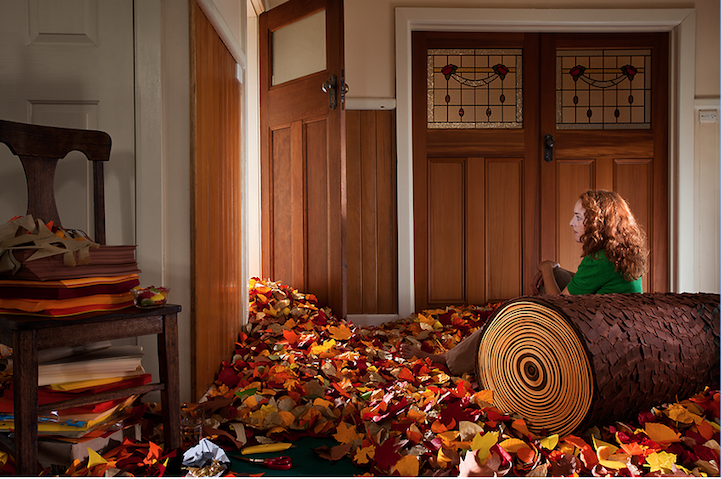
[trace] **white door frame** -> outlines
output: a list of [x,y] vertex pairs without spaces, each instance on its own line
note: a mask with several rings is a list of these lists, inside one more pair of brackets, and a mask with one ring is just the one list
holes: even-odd
[[476,8],[415,8],[397,7],[395,11],[396,55],[397,143],[398,237],[398,301],[400,318],[409,316],[415,309],[414,285],[413,180],[411,105],[412,86],[411,31],[514,32],[647,32],[670,31],[669,148],[669,223],[670,227],[669,250],[669,270],[672,291],[691,291],[695,290],[694,273],[694,252],[695,238],[693,224],[695,205],[693,190],[695,174],[694,146],[695,48],[695,9],[498,9]]

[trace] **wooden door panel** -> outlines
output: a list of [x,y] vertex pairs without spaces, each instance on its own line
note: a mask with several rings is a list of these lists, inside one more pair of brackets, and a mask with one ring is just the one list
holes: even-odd
[[[522,295],[522,224],[523,212],[522,199],[523,177],[522,173],[523,159],[487,159],[484,189],[486,193],[485,214],[487,221],[484,227],[486,239],[485,266],[487,285],[485,297],[487,301],[497,301]],[[475,266],[469,264],[466,266],[469,270]]]
[[330,228],[332,219],[330,213],[330,167],[326,145],[327,137],[327,125],[325,120],[308,122],[304,127],[304,135],[305,145],[304,154],[306,161],[306,200],[307,234],[305,242],[306,248],[306,261],[305,268],[307,272],[306,288],[327,304],[330,291],[329,277],[330,278],[328,251],[331,245]]
[[[626,199],[638,222],[646,233],[650,245],[655,244],[653,218],[652,214],[654,198],[653,191],[653,159],[639,159],[627,160],[619,159],[614,162],[615,170],[615,181],[613,189]],[[644,292],[655,291],[654,277],[650,273],[643,277],[642,281]],[[649,264],[653,264],[652,256]]]
[[430,279],[428,285],[428,304],[462,304],[465,298],[464,277],[465,266],[464,261],[465,243],[464,239],[465,211],[465,159],[430,159],[428,166],[428,236],[429,240],[428,273]]
[[573,238],[572,230],[569,224],[573,214],[573,208],[580,194],[595,187],[596,167],[598,162],[594,160],[556,160],[556,178],[558,187],[555,194],[556,202],[555,207],[557,216],[556,229],[556,255],[547,259],[558,261],[566,270],[575,271],[580,263],[581,259],[581,247]]

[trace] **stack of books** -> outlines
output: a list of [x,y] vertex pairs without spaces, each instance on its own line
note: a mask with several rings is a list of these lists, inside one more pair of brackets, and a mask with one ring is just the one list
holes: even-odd
[[[141,346],[112,346],[109,340],[73,348],[57,348],[40,351],[38,403],[42,405],[81,398],[89,398],[101,393],[142,386],[151,382],[151,375],[145,372],[141,363],[143,351]],[[38,435],[43,447],[53,450],[56,455],[62,450],[64,456],[75,447],[75,454],[85,452],[84,444],[94,441],[93,450],[97,450],[102,441],[138,422],[146,406],[135,404],[139,396],[133,395],[109,401],[47,412],[38,417]],[[14,389],[11,381],[7,381],[0,397],[0,432],[7,433],[14,431]],[[4,369],[2,373],[9,379],[12,374],[13,362],[12,357],[0,359],[0,369]]]

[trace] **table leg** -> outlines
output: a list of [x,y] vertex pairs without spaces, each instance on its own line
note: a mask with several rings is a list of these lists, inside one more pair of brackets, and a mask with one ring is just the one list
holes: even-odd
[[165,383],[165,387],[161,392],[161,401],[165,440],[165,450],[169,451],[181,447],[179,372],[178,343],[177,314],[173,313],[163,316],[163,333],[158,335],[159,369],[161,382]]
[[13,355],[15,359],[13,371],[15,441],[15,451],[16,471],[19,476],[37,476],[38,472],[37,458],[38,440],[38,355],[34,329],[25,331],[16,331],[14,336]]

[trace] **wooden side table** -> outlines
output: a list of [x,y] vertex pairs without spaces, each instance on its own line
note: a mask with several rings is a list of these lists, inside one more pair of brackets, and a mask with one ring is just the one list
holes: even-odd
[[[116,312],[92,313],[65,318],[52,318],[24,315],[0,315],[0,343],[13,346],[14,366],[13,376],[14,388],[15,443],[15,455],[17,474],[21,476],[37,476],[38,415],[53,410],[80,406],[160,390],[166,451],[179,448],[181,444],[180,426],[179,371],[177,314],[182,306],[169,304],[155,309],[141,309],[133,306]],[[157,383],[39,406],[38,401],[38,350],[61,346],[73,346],[92,342],[141,336],[151,334],[157,334],[160,379]]]

